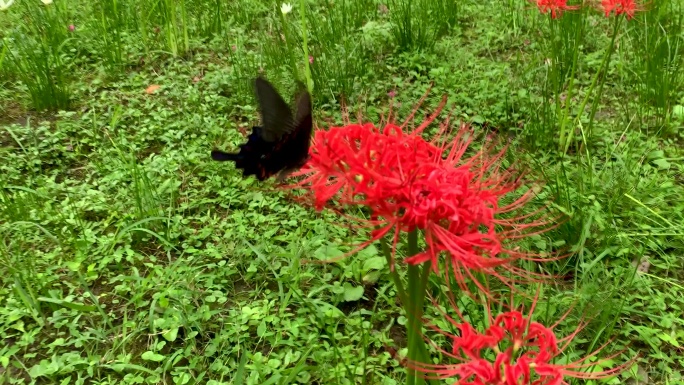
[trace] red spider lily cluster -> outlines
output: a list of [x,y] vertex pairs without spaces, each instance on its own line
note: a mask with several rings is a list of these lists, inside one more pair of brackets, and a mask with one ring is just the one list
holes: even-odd
[[536,4],[539,9],[541,13],[545,14],[550,12],[553,19],[557,18],[561,16],[564,11],[573,10],[579,9],[579,6],[571,6],[567,4],[567,0],[536,0]]
[[[634,17],[635,13],[639,8],[635,0],[602,0],[598,6],[605,14],[608,18],[613,12],[616,16],[618,15],[625,14],[630,19]],[[570,11],[579,9],[580,5],[568,5],[568,0],[535,0],[536,5],[542,14],[550,13],[551,17],[555,19],[559,17],[566,11]]]
[[[481,334],[470,323],[463,321],[459,322],[445,315],[450,322],[459,332],[455,335],[433,327],[434,330],[447,337],[453,343],[450,351],[439,349],[445,358],[453,362],[449,364],[433,364],[405,361],[405,365],[424,374],[428,379],[453,379],[457,381],[453,384],[466,385],[557,385],[566,384],[563,378],[596,379],[605,378],[619,373],[632,364],[633,360],[607,370],[586,372],[582,370],[598,364],[587,362],[597,355],[601,348],[579,360],[563,365],[553,363],[554,359],[560,356],[584,325],[580,326],[568,336],[558,340],[552,329],[532,320],[532,309],[529,315],[525,315],[518,311],[508,311],[489,320],[489,327]],[[621,353],[600,360],[605,362]]]
[[507,241],[547,230],[550,222],[532,219],[535,215],[500,217],[521,207],[533,197],[531,191],[518,194],[506,204],[501,202],[521,188],[522,180],[512,169],[502,169],[499,161],[504,152],[492,153],[487,146],[467,157],[466,153],[473,139],[473,131],[465,124],[452,136],[448,129],[450,125],[449,118],[440,124],[440,135],[430,141],[424,140],[420,133],[434,121],[442,106],[415,130],[408,131],[405,127],[390,123],[379,128],[370,123],[345,125],[315,132],[308,163],[299,173],[304,176],[296,187],[304,187],[308,192],[307,197],[319,211],[328,205],[337,208],[360,205],[369,208],[372,214],[371,220],[362,222],[362,226],[370,228],[372,236],[364,246],[391,234],[395,247],[401,233],[423,230],[427,247],[423,251],[406,259],[406,263],[417,264],[429,261],[437,273],[440,254],[445,256],[460,283],[474,271],[500,276],[494,269],[503,266],[510,271],[525,273],[514,268],[510,263],[521,258],[534,259],[531,255],[506,247]]
[[[422,251],[405,259],[410,265],[430,262],[434,272],[439,272],[440,262],[444,261],[461,290],[467,290],[467,282],[473,282],[489,299],[491,293],[476,278],[475,273],[496,277],[508,285],[511,281],[500,273],[500,267],[520,277],[529,278],[534,274],[515,267],[514,262],[522,259],[543,260],[538,256],[510,247],[512,241],[548,230],[555,225],[554,219],[543,219],[542,209],[522,215],[517,211],[532,200],[533,191],[524,189],[522,175],[512,168],[501,167],[505,148],[495,153],[489,141],[479,150],[471,149],[475,136],[471,127],[461,124],[454,133],[448,118],[440,122],[437,135],[431,140],[424,139],[422,133],[434,122],[446,102],[445,97],[438,109],[415,129],[392,123],[382,124],[378,127],[370,123],[351,124],[315,131],[307,164],[295,174],[301,177],[297,183],[285,187],[304,190],[303,200],[317,209],[331,208],[343,212],[348,207],[363,206],[371,212],[370,219],[353,218],[370,231],[371,237],[359,247],[390,237],[394,252],[402,234],[421,230],[426,245]],[[456,363],[435,365],[423,362],[404,360],[409,368],[429,378],[454,379],[461,385],[561,385],[566,376],[585,379],[606,377],[624,370],[627,364],[606,371],[586,373],[581,370],[596,364],[587,363],[598,351],[570,364],[562,365],[553,363],[583,326],[563,340],[557,339],[551,328],[546,327],[521,313],[513,310],[490,319],[486,330],[480,333],[459,314],[461,323],[443,314],[460,332],[456,336],[433,328],[453,341],[451,352],[441,352]],[[406,121],[412,121],[415,111]]]
[[602,7],[606,17],[609,17],[612,12],[617,16],[618,15],[625,14],[628,19],[632,19],[639,8],[634,0],[601,0],[601,7]]

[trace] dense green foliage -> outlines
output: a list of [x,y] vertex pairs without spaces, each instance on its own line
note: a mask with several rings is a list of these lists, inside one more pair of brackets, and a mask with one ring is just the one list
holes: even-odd
[[[0,384],[289,384],[401,383],[404,373],[384,346],[403,347],[402,316],[384,262],[375,246],[335,264],[302,263],[337,256],[365,237],[328,212],[317,213],[297,205],[267,182],[245,179],[229,165],[210,162],[211,148],[234,149],[257,119],[250,81],[261,71],[288,95],[303,70],[301,2],[284,15],[279,4],[264,0],[58,0],[46,5],[37,0],[18,0],[0,14],[0,339]],[[639,354],[638,366],[609,383],[623,383],[636,376],[650,384],[684,384],[684,99],[682,1],[654,1],[632,20],[607,18],[599,11],[581,10],[553,20],[525,0],[452,2],[444,0],[307,0],[306,25],[316,121],[321,128],[341,121],[341,102],[376,123],[392,101],[401,120],[433,83],[425,108],[428,112],[445,92],[452,115],[512,142],[507,155],[527,166],[531,175],[545,184],[539,194],[569,219],[558,228],[532,240],[537,250],[565,247],[573,253],[568,258],[545,265],[546,272],[566,277],[543,291],[547,312],[562,312],[575,304],[574,323],[559,325],[559,334],[571,332],[581,314],[592,316],[569,359],[615,338],[613,349],[627,349],[614,363]]]

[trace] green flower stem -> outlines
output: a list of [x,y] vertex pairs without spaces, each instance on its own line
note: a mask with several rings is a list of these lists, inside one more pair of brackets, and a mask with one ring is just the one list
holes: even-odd
[[[588,91],[584,99],[581,104],[576,116],[577,121],[579,122],[590,97],[591,96],[601,74],[607,71],[608,64],[613,52],[617,33],[621,19],[620,17],[615,17],[613,31],[609,47],[605,54],[599,70],[595,74],[593,78]],[[598,92],[595,98],[590,116],[590,126],[595,114],[598,102],[600,98],[605,80],[603,80],[600,84]],[[563,152],[565,154],[569,148],[570,144],[570,137],[569,134],[564,143]],[[569,94],[566,100],[570,101],[570,96]],[[567,103],[568,106],[571,103]]]
[[[616,37],[618,30],[622,17],[615,17],[613,33],[611,39],[609,49],[604,58],[604,62],[602,64],[602,71],[597,72],[594,81],[597,79],[600,72],[607,74],[608,69],[608,65],[614,51]],[[599,102],[602,95],[603,87],[605,83],[605,75],[601,82],[596,96],[593,100],[588,124],[587,129],[588,136],[590,136],[593,122],[598,105],[598,101]],[[586,104],[588,98],[590,94],[590,92],[585,99],[584,104]]]
[[289,55],[289,64],[293,75],[296,79],[298,77],[298,73],[296,64],[296,60],[292,44],[292,40],[290,36],[288,25],[287,15],[281,12],[281,17],[283,29],[283,33],[285,37],[285,43],[288,55]]
[[[408,293],[405,289],[400,276],[396,268],[392,269],[390,273],[407,318],[406,332],[408,344],[408,357],[411,361],[430,363],[430,358],[421,333],[421,323],[426,295],[426,291],[431,270],[431,261],[421,265],[408,265]],[[418,231],[414,231],[408,234],[408,255],[414,255],[418,254]],[[426,382],[419,373],[409,367],[407,374],[407,385],[418,385]],[[380,242],[382,251],[386,258],[388,265],[392,267],[392,251],[384,237]],[[438,385],[438,381],[428,379],[427,383]]]
[[[417,286],[419,280],[420,266],[408,265],[408,289],[410,297],[409,301],[404,306],[406,315],[408,320],[406,329],[408,344],[408,358],[413,362],[419,361],[419,357],[416,350],[417,341],[416,340],[418,332],[417,327],[418,321],[416,312],[419,304],[415,303]],[[417,385],[422,382],[415,370],[409,367],[407,374],[407,385]]]
[[[427,351],[423,338],[421,329],[426,292],[431,267],[431,262],[427,262],[421,265],[408,265],[408,301],[404,306],[405,311],[408,319],[407,326],[408,352],[408,357],[411,361],[416,362],[430,363],[430,357]],[[408,234],[408,255],[413,256],[418,254],[418,231],[415,230]],[[407,385],[422,385],[426,382],[422,375],[409,367],[407,375]],[[430,381],[430,383],[438,383],[435,381]]]
[[301,29],[302,31],[302,42],[304,54],[305,74],[307,90],[312,94],[313,88],[313,83],[311,75],[309,58],[308,43],[308,37],[306,19],[306,0],[300,0]]
[[[563,150],[562,154],[565,154],[570,142],[570,136],[566,124],[568,120],[570,105],[571,107],[572,92],[574,88],[574,82],[579,52],[579,45],[576,43],[573,55],[573,59],[570,76],[569,77],[565,107],[562,112],[561,124],[559,138],[559,142],[560,146]],[[575,38],[575,42],[579,41],[579,36],[581,32],[582,28],[576,28],[575,31],[576,35]],[[556,104],[560,110],[561,101],[560,103],[560,94],[556,92]],[[552,19],[551,29],[555,25]],[[554,55],[557,57],[560,55]]]
[[[406,304],[407,302],[406,292],[398,272],[396,268],[392,268],[390,274],[394,283],[400,300],[402,304]],[[392,262],[391,250],[386,240],[383,237],[380,242],[383,253],[387,261],[388,266],[392,267],[393,260]]]

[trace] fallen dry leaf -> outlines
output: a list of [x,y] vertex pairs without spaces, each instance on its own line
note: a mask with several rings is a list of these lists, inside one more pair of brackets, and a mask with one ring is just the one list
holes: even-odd
[[153,84],[146,88],[145,91],[147,94],[151,94],[153,93],[161,87],[160,85]]

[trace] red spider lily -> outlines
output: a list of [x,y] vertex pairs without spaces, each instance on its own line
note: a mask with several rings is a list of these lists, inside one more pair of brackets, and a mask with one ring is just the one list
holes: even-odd
[[573,339],[586,324],[582,324],[567,337],[559,340],[552,329],[568,315],[569,311],[555,325],[548,327],[532,319],[534,303],[528,315],[512,310],[489,318],[488,327],[481,333],[465,320],[456,308],[460,322],[443,313],[446,319],[460,332],[457,336],[435,327],[430,328],[452,341],[452,346],[449,351],[439,348],[434,342],[430,341],[451,363],[441,364],[433,364],[401,360],[402,364],[414,370],[424,373],[426,379],[454,379],[454,384],[465,385],[555,385],[568,384],[563,378],[570,377],[582,379],[598,379],[613,376],[624,370],[632,364],[637,357],[611,369],[589,372],[585,370],[618,356],[622,351],[594,363],[588,362],[603,349],[605,345],[581,359],[567,364],[556,364],[552,362],[567,349]]
[[473,131],[463,124],[453,137],[448,137],[450,129],[449,118],[442,122],[437,137],[427,142],[420,134],[435,119],[446,102],[444,98],[440,107],[417,128],[409,132],[406,127],[388,123],[381,130],[370,123],[345,125],[315,132],[308,163],[298,173],[304,177],[294,187],[304,188],[309,192],[305,196],[319,211],[327,206],[338,209],[347,206],[361,205],[371,209],[372,220],[361,222],[364,227],[372,228],[371,239],[362,246],[383,238],[393,232],[393,251],[402,232],[423,231],[427,248],[422,252],[405,259],[408,264],[419,264],[430,260],[436,273],[440,255],[446,254],[448,263],[462,288],[467,277],[473,278],[473,271],[483,272],[503,278],[494,268],[501,267],[518,274],[533,275],[510,266],[513,262],[522,258],[536,260],[532,255],[507,247],[511,240],[540,233],[550,228],[548,221],[535,219],[540,212],[512,217],[508,214],[524,206],[532,197],[531,190],[521,194],[506,205],[503,201],[522,188],[522,179],[511,169],[502,169],[500,162],[505,150],[492,155],[488,146],[470,156],[466,153],[473,139]]
[[634,16],[636,11],[640,10],[635,0],[601,0],[601,7],[602,7],[606,17],[609,17],[612,12],[617,16],[621,14],[626,14],[628,19],[632,19]]
[[536,0],[536,4],[540,12],[544,14],[551,12],[551,17],[555,19],[561,16],[564,11],[573,10],[579,9],[579,6],[571,6],[567,4],[567,0]]

